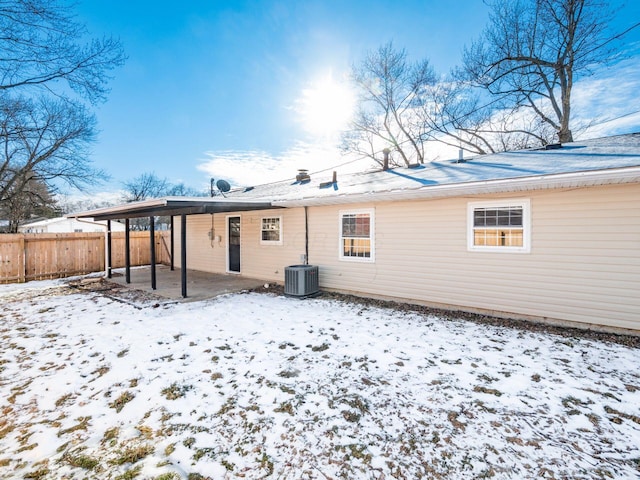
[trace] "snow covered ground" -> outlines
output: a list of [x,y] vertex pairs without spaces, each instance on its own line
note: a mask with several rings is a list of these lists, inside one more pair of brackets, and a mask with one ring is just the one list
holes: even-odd
[[640,478],[640,352],[634,348],[582,338],[552,335],[434,317],[320,298],[300,300],[259,293],[236,294],[202,302],[179,304],[122,301],[99,292],[73,289],[60,280],[0,287],[0,394],[0,477],[48,479],[168,479],[276,478],[280,479],[555,478]]

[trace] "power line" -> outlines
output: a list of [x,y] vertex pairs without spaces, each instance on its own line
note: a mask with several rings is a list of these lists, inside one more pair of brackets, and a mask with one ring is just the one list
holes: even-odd
[[630,116],[640,113],[640,109],[632,112],[620,115],[616,117],[599,122],[592,125],[590,126],[599,126],[608,123]]

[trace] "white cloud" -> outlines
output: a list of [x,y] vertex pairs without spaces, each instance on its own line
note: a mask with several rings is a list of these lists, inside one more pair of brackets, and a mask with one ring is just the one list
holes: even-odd
[[345,173],[365,169],[371,161],[364,160],[352,162],[353,158],[344,156],[335,145],[313,145],[301,142],[276,156],[263,151],[236,151],[206,152],[206,157],[197,168],[215,179],[225,179],[235,186],[246,186],[257,185],[289,179],[294,179],[299,169],[305,169],[312,173],[327,170],[335,169]]
[[576,126],[582,125],[585,130],[579,134],[579,138],[593,138],[640,131],[640,105],[637,101],[637,96],[640,89],[640,72],[638,56],[623,60],[609,68],[598,71],[591,77],[576,82],[572,94],[572,101],[573,117]]
[[[295,178],[298,169],[307,169],[312,173],[327,170],[327,177],[334,168],[340,173],[363,171],[374,166],[370,159],[355,161],[353,156],[346,156],[337,148],[335,139],[317,137],[319,141],[315,144],[299,142],[283,152],[275,154],[264,151],[214,151],[206,152],[197,169],[216,179],[225,179],[235,186],[251,186]],[[579,80],[574,85],[572,96],[572,117],[574,136],[578,139],[593,138],[640,131],[640,106],[637,102],[637,95],[640,90],[640,69],[638,65],[639,53],[606,69],[597,70],[593,76]],[[434,143],[429,146],[427,160],[441,160],[458,158],[457,148]],[[298,104],[294,109],[300,110],[304,105]]]

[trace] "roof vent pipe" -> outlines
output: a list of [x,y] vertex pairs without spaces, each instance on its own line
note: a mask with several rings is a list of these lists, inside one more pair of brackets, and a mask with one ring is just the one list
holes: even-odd
[[389,159],[390,149],[386,148],[384,148],[383,151],[384,158],[383,159],[383,171],[385,171],[389,169]]
[[332,183],[337,183],[337,171],[333,171],[333,174]]
[[458,154],[458,163],[464,163],[464,150],[460,148]]

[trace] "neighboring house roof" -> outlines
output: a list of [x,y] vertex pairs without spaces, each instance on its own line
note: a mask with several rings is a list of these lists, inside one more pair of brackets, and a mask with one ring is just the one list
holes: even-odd
[[[59,233],[82,232],[104,232],[106,227],[106,222],[98,222],[91,218],[80,220],[63,217],[39,220],[18,226],[18,232],[23,233]],[[125,227],[122,223],[117,222],[112,225],[112,231],[123,231]]]
[[332,183],[331,172],[311,175],[311,180],[303,183],[291,180],[229,191],[225,196],[229,199],[268,199],[276,206],[321,205],[375,201],[444,197],[471,194],[514,192],[548,188],[571,188],[582,186],[635,182],[640,182],[640,133],[630,134],[564,144],[559,148],[513,151],[480,156],[460,162],[455,160],[429,162],[412,168],[396,168],[385,171],[381,170],[338,176],[336,183]]
[[[21,224],[19,228],[32,228],[45,227],[56,224],[64,222],[69,222],[69,218],[65,217],[58,217],[56,218],[46,219],[28,223]],[[98,225],[104,225],[104,224],[90,221],[92,219],[83,220],[83,224],[89,222],[94,223]]]

